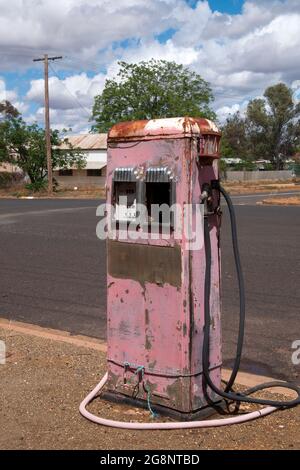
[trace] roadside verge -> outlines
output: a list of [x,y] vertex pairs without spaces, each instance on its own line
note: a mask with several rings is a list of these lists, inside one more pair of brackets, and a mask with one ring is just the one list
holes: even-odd
[[[0,328],[7,330],[35,336],[41,338],[49,340],[63,342],[80,347],[87,348],[106,353],[107,347],[106,341],[81,335],[73,335],[69,332],[46,328],[35,325],[19,322],[9,320],[0,318]],[[262,383],[278,380],[270,377],[243,372],[238,372],[237,381],[242,387],[251,388]],[[275,394],[279,393],[290,399],[295,397],[295,393],[287,389],[281,389],[276,388],[270,389],[269,393]],[[222,375],[223,380],[228,381],[231,371],[230,369],[223,368]]]

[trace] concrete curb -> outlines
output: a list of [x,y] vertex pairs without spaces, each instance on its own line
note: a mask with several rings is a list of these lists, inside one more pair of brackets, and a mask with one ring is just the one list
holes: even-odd
[[0,318],[0,328],[2,328],[9,331],[13,331],[46,339],[55,341],[59,341],[68,343],[77,346],[94,349],[105,353],[107,349],[105,341],[98,339],[81,335],[73,335],[69,332],[46,328],[35,325]]
[[[0,327],[8,331],[12,331],[54,341],[58,341],[68,343],[79,347],[83,347],[96,350],[101,352],[106,353],[107,349],[107,345],[106,341],[82,335],[73,335],[69,332],[52,329],[48,328],[44,328],[39,326],[11,320],[0,318]],[[277,380],[269,377],[242,372],[239,372],[237,379],[237,383],[247,388],[254,387],[263,383],[271,382]],[[280,394],[290,399],[296,398],[296,393],[284,388],[273,388],[268,390],[269,393],[273,393]],[[231,372],[231,370],[222,368],[222,379],[226,381],[228,380]]]

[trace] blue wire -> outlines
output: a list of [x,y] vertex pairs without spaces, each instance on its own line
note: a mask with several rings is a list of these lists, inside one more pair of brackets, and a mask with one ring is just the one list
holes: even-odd
[[[147,402],[148,408],[152,418],[155,418],[159,415],[152,410],[151,403],[151,391],[149,386],[145,386],[147,385],[144,383],[144,387],[147,392]],[[142,375],[142,379],[144,379],[145,369],[145,367],[141,365],[136,367],[135,374],[138,375],[141,371]],[[135,368],[133,365],[128,362],[124,362],[124,367]]]

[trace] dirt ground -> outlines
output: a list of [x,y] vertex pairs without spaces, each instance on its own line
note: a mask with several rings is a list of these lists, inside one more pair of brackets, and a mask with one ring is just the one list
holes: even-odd
[[[105,450],[122,449],[164,449],[168,450],[185,449],[193,450],[210,449],[300,449],[300,407],[277,412],[269,416],[249,423],[222,428],[164,431],[128,431],[98,426],[82,418],[78,411],[79,403],[101,378],[105,371],[105,354],[95,350],[0,328],[0,339],[5,341],[7,349],[6,365],[0,365],[1,388],[0,393],[0,449],[101,449]],[[134,409],[96,399],[89,408],[94,413],[115,419],[133,421],[152,421],[147,410]],[[252,407],[244,404],[243,411],[249,411]],[[273,399],[277,396],[272,394]]]
[[[51,198],[56,199],[103,199],[105,196],[105,192],[104,188],[95,188],[97,189],[92,189],[64,190],[60,189],[54,192]],[[11,199],[20,198],[49,198],[47,191],[33,192],[28,190],[23,187],[19,187],[13,188],[0,189],[0,198],[13,198]]]
[[295,205],[300,205],[300,196],[294,196],[292,197],[276,197],[267,199],[262,201],[263,204],[272,205],[282,205],[286,206]]
[[[300,189],[300,179],[287,181],[265,181],[243,182],[221,182],[227,191],[228,190],[230,194],[234,195],[274,191],[274,192],[299,191]],[[52,198],[59,199],[65,198],[78,199],[92,199],[105,198],[105,188],[89,188],[91,189],[66,190],[60,189],[54,192]],[[26,198],[30,197],[39,198],[47,198],[49,197],[46,191],[42,191],[34,193],[22,187],[16,187],[12,188],[0,189],[0,198]]]
[[300,191],[300,180],[299,180],[281,181],[264,181],[242,182],[224,182],[222,183],[224,187],[230,194],[235,195],[249,194],[249,193],[253,194],[263,192],[273,192],[277,193],[289,191]]

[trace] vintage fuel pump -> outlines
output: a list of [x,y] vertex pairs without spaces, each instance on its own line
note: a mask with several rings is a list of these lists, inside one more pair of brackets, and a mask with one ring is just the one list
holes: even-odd
[[[215,124],[208,120],[185,117],[120,123],[109,131],[108,141],[107,184],[107,203],[111,208],[108,212],[107,266],[108,368],[106,376],[82,403],[79,409],[83,415],[99,424],[140,429],[223,425],[255,418],[271,412],[284,404],[275,401],[250,398],[248,394],[269,386],[279,386],[278,382],[257,387],[243,395],[233,392],[232,387],[238,371],[242,350],[245,308],[243,280],[239,258],[234,211],[229,196],[219,183],[218,164],[221,134]],[[236,360],[230,379],[224,391],[221,386],[220,254],[220,193],[228,203],[232,225],[233,245],[239,282],[241,315]],[[151,412],[165,413],[178,418],[184,423],[121,423],[94,416],[84,408],[105,384],[104,398],[150,407]],[[200,416],[206,416],[223,404],[225,400],[248,401],[269,406],[261,410],[246,415],[210,421],[194,421]],[[280,386],[290,387],[298,393],[298,398],[283,405],[288,406],[300,403],[298,387],[280,382]],[[173,207],[167,218],[156,207]]]
[[[119,241],[118,231],[114,240],[108,239],[108,379],[107,388],[111,396],[136,400],[147,400],[147,394],[151,395],[151,404],[191,417],[195,413],[208,405],[203,393],[201,355],[204,321],[204,304],[203,300],[205,256],[204,244],[199,250],[190,250],[183,230],[180,238],[175,239],[175,228],[171,216],[168,222],[171,226],[163,227],[163,220],[156,220],[156,224],[143,223],[133,241],[129,236]],[[181,207],[199,204],[202,186],[218,178],[218,166],[220,133],[211,121],[182,118],[120,124],[112,128],[109,137],[109,148],[107,172],[107,197],[116,207],[117,222],[136,216],[136,202],[145,205],[150,219],[153,204],[171,206],[176,203]],[[219,216],[216,210],[211,216],[211,240],[214,262],[212,277],[210,373],[215,385],[220,386],[221,370],[219,268]],[[128,207],[120,209],[120,198],[129,194]],[[151,238],[149,229],[157,231],[157,236]],[[219,196],[217,192],[214,203],[217,210]],[[170,239],[165,239],[164,232],[170,234]],[[184,217],[183,210],[179,216]]]

